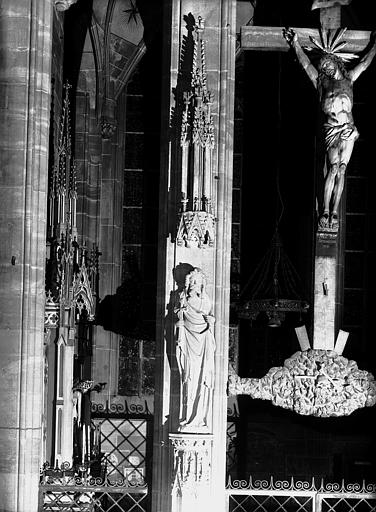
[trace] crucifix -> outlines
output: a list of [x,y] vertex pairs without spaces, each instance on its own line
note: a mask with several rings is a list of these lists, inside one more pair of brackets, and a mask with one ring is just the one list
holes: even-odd
[[[305,328],[297,332],[304,364],[295,366],[296,360],[295,356],[285,362],[289,368],[288,375],[294,375],[294,381],[304,378],[301,382],[308,382],[306,376],[310,375],[308,390],[312,388],[312,397],[318,396],[319,386],[327,376],[320,374],[324,360],[330,367],[334,359],[340,358],[349,333],[340,330],[336,340],[336,319],[338,259],[339,250],[338,229],[339,223],[338,209],[344,185],[345,173],[358,133],[353,121],[352,114],[353,95],[352,84],[356,79],[370,64],[376,53],[375,34],[365,31],[346,31],[346,41],[341,40],[346,30],[341,28],[341,6],[349,4],[352,0],[314,0],[312,9],[320,9],[321,29],[266,27],[245,26],[241,28],[241,48],[245,50],[272,51],[287,51],[291,46],[299,62],[317,90],[324,121],[321,128],[325,143],[326,171],[323,197],[321,201],[315,251],[313,351],[311,348]],[[252,392],[244,392],[256,397],[260,393],[273,401],[273,370],[278,370],[278,379],[280,379],[280,369],[271,369],[264,382],[260,381],[252,383]],[[230,394],[240,394],[251,385],[251,379],[241,379],[237,376],[230,375],[229,384]],[[302,414],[327,415],[338,415],[347,414],[342,409],[335,412],[318,412],[311,403],[310,408],[302,407]],[[343,62],[355,58],[360,52],[361,56],[354,66],[347,70]],[[319,53],[318,67],[314,66],[308,54],[315,51]],[[368,375],[369,380],[372,397],[375,392],[374,376]],[[337,375],[338,379],[345,379],[345,372]],[[296,403],[292,406],[281,406],[296,409]],[[367,405],[375,404],[373,398]],[[311,362],[314,370],[311,376]],[[346,52],[342,51],[346,45]]]
[[[341,20],[341,6],[349,4],[352,0],[314,0],[312,9],[320,9],[321,30],[302,28],[294,28],[245,26],[241,28],[241,48],[245,50],[272,51],[288,51],[290,47],[294,50],[299,62],[318,91],[320,106],[324,115],[322,128],[326,146],[325,150],[327,163],[323,198],[319,199],[320,208],[316,244],[315,264],[314,329],[313,348],[333,350],[335,342],[335,322],[337,298],[338,234],[338,208],[344,184],[346,166],[350,158],[353,146],[358,134],[352,119],[352,83],[368,66],[376,53],[375,36],[368,31],[346,31],[346,41],[341,40],[345,30],[340,30]],[[345,71],[343,61],[360,53],[363,55],[349,71]],[[320,57],[318,70],[314,67],[308,54],[316,52]],[[327,76],[321,77],[326,68]],[[331,76],[334,72],[342,76]],[[364,53],[369,44],[371,49]],[[341,79],[346,72],[346,79]],[[343,50],[346,45],[346,54]]]
[[[242,27],[241,40],[241,48],[259,50],[283,50],[287,48],[282,36],[294,51],[299,62],[317,90],[323,119],[321,129],[325,144],[327,169],[323,197],[321,201],[319,216],[319,227],[325,229],[329,228],[332,232],[338,231],[338,208],[344,186],[346,168],[351,156],[354,143],[359,135],[353,121],[352,113],[353,95],[353,83],[370,64],[376,53],[375,32],[369,38],[369,33],[353,31],[348,33],[346,42],[342,39],[346,29],[340,30],[341,8],[339,4],[349,4],[352,0],[315,0],[312,9],[320,8],[321,29],[318,38],[317,31],[310,29],[299,29],[271,27]],[[371,46],[368,52],[350,69],[345,68],[345,62],[357,57],[356,52],[363,51],[370,41]],[[307,53],[318,53],[318,65],[314,66]]]

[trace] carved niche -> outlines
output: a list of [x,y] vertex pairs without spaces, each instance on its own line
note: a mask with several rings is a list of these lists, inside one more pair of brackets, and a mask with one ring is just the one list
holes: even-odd
[[100,253],[95,245],[90,252],[78,243],[77,216],[77,170],[72,150],[69,91],[71,87],[67,82],[64,87],[65,93],[57,145],[56,163],[53,167],[50,178],[48,204],[48,231],[46,277],[45,328],[58,328],[66,324],[65,313],[71,316],[69,323],[73,328],[76,314],[79,318],[84,311],[89,321],[94,321],[97,291],[98,258]]
[[204,30],[204,20],[198,16],[198,22],[194,27],[193,57],[190,88],[183,93],[183,107],[180,139],[181,153],[181,204],[176,241],[178,245],[205,247],[214,245],[215,237],[215,219],[212,206],[213,196],[213,172],[212,153],[214,146],[214,128],[211,108],[213,97],[207,86],[205,43],[201,36]]

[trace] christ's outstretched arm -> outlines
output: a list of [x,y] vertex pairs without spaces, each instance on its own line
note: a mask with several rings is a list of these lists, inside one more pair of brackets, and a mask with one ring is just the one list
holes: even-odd
[[317,81],[318,73],[316,69],[312,64],[310,60],[304,51],[300,44],[297,33],[293,29],[287,28],[283,30],[283,35],[288,43],[294,50],[300,64],[312,82],[315,88],[317,88]]
[[361,73],[366,70],[371,63],[376,54],[376,31],[373,31],[371,35],[370,40],[371,46],[368,52],[364,55],[356,66],[348,72],[350,78],[353,82],[359,77]]

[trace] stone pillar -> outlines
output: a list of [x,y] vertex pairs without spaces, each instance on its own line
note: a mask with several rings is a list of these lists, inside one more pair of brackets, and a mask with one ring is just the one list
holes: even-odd
[[66,342],[64,346],[64,354],[63,377],[64,375],[63,389],[64,405],[62,419],[62,440],[60,464],[66,462],[73,463],[73,390],[72,392],[73,374],[74,348],[74,333],[73,329],[67,329]]
[[0,221],[2,240],[0,252],[0,272],[1,276],[0,295],[0,387],[1,391],[0,442],[0,511],[36,512],[38,508],[38,488],[42,449],[43,359],[43,348],[46,211],[50,90],[52,4],[51,0],[2,0],[0,9],[1,59],[0,82],[1,86],[0,161],[1,174]]
[[[205,511],[209,510],[226,511],[225,478],[227,404],[226,386],[227,382],[231,233],[233,131],[235,51],[235,20],[236,2],[232,0],[220,0],[214,10],[211,2],[181,0],[165,3],[165,56],[163,75],[161,165],[157,323],[156,381],[152,512],[182,512],[186,510]],[[206,277],[206,299],[213,307],[206,318],[215,340],[213,387],[208,391],[210,404],[201,426],[193,421],[182,422],[182,401],[184,404],[184,385],[177,357],[178,329],[184,329],[184,308],[177,316],[175,307],[184,300],[186,277],[195,268],[201,269]],[[190,88],[192,76],[190,71],[197,71],[198,86]],[[199,109],[204,105],[201,117],[196,119],[195,106]],[[191,492],[194,481],[203,492]],[[186,485],[178,487],[183,474]],[[192,190],[197,191],[197,196],[193,198]]]
[[102,153],[102,170],[99,185],[99,236],[98,243],[101,254],[99,261],[99,269],[100,279],[99,283],[100,299],[105,301],[111,298],[113,306],[108,313],[113,318],[108,318],[109,328],[105,329],[97,325],[95,355],[95,362],[93,376],[95,382],[107,382],[106,388],[95,400],[109,400],[117,394],[118,386],[119,346],[119,329],[121,328],[120,305],[121,296],[118,290],[121,284],[122,229],[123,181],[124,155],[124,136],[125,104],[121,97],[116,109],[119,119],[111,134],[111,138],[105,138],[108,133],[108,125],[105,133],[102,129],[102,139],[101,143]]
[[[170,434],[170,438],[173,448],[173,473],[174,477],[172,485],[172,510],[180,512],[190,512],[197,509],[197,503],[204,505],[198,510],[210,510],[212,497],[211,465],[212,457],[212,435],[186,434]],[[194,467],[196,471],[190,471],[190,467]]]

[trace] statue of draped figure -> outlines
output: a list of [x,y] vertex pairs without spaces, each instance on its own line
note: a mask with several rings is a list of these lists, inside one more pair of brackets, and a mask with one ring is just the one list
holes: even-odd
[[212,398],[214,383],[214,365],[215,341],[213,333],[214,316],[211,314],[212,308],[211,300],[206,292],[206,277],[200,268],[195,268],[186,276],[184,289],[179,296],[179,303],[175,309],[178,319],[176,324],[177,330],[177,339],[176,354],[181,380],[180,419],[179,417],[180,431],[203,432],[208,432],[212,406]]

